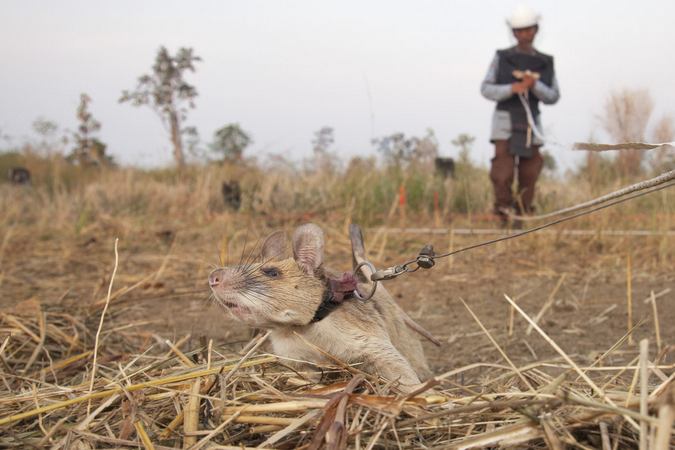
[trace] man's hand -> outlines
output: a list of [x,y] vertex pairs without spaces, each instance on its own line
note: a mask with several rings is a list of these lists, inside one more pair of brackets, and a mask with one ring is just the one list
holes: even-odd
[[526,87],[528,89],[532,88],[536,82],[536,78],[531,75],[530,73],[526,72],[523,78],[522,82]]
[[528,87],[523,80],[520,82],[516,82],[512,83],[511,88],[512,93],[515,94],[522,94],[528,91]]

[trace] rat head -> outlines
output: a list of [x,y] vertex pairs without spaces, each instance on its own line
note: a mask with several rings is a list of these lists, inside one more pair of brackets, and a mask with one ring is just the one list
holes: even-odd
[[259,260],[248,264],[216,269],[209,275],[209,283],[217,302],[240,320],[252,326],[263,327],[273,327],[287,325],[304,325],[310,323],[321,302],[326,286],[321,277],[323,257],[324,239],[322,230],[314,224],[305,224],[295,230],[292,240],[293,257],[287,256],[287,240],[285,234],[281,231],[271,234],[263,243]]

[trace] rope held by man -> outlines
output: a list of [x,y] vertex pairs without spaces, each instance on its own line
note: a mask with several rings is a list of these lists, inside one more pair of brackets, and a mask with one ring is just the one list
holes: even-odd
[[529,216],[513,215],[511,211],[506,210],[502,211],[513,219],[524,221],[530,221],[541,220],[573,212],[588,208],[618,198],[622,197],[631,193],[644,190],[664,184],[675,179],[675,170],[664,173],[656,177],[630,185],[618,190],[579,204],[541,215]]

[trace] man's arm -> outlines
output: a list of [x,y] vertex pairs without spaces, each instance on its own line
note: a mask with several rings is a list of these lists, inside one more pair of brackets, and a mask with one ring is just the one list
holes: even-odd
[[558,82],[556,77],[554,74],[552,81],[552,86],[550,87],[548,86],[540,80],[536,81],[531,90],[534,95],[541,101],[545,104],[553,104],[557,102],[560,98],[560,94]]
[[496,84],[497,76],[497,72],[499,61],[499,57],[496,53],[490,65],[487,73],[481,85],[481,94],[487,99],[495,101],[500,101],[508,99],[513,93],[511,84]]

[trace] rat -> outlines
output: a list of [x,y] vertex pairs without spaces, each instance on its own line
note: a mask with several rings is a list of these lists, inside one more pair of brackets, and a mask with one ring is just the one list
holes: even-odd
[[[320,364],[331,362],[324,354],[312,347],[308,342],[346,363],[361,363],[362,370],[399,382],[401,391],[409,391],[430,375],[420,340],[406,324],[407,316],[382,285],[378,285],[372,298],[364,300],[351,296],[349,292],[337,292],[335,286],[350,286],[350,273],[341,275],[324,266],[324,234],[320,227],[311,223],[297,227],[292,236],[292,256],[288,255],[288,244],[285,232],[279,231],[271,234],[263,241],[259,257],[256,261],[241,265],[218,268],[209,275],[209,283],[217,303],[240,321],[252,327],[270,330],[269,338],[273,353],[287,358]],[[360,229],[352,225],[352,246],[355,265],[364,258]]]

